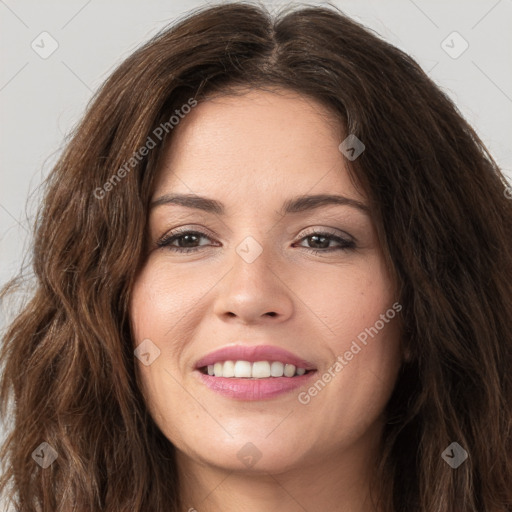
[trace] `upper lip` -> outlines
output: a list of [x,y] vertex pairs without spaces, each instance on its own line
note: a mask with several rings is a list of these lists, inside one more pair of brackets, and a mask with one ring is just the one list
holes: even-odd
[[279,361],[286,364],[292,364],[299,368],[303,368],[307,370],[315,370],[316,368],[314,364],[280,347],[268,345],[255,345],[251,346],[238,344],[221,348],[210,353],[198,360],[196,364],[197,369],[219,362],[244,360],[249,362],[266,361]]

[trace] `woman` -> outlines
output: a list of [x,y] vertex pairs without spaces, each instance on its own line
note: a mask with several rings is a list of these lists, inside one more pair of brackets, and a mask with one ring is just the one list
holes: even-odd
[[38,287],[5,334],[2,350],[4,369],[0,388],[4,415],[12,392],[14,426],[2,450],[4,490],[11,484],[17,510],[143,511],[320,510],[347,511],[492,512],[512,511],[512,336],[509,325],[512,314],[512,208],[503,174],[471,127],[413,60],[333,8],[307,7],[283,13],[274,20],[264,9],[242,2],[204,8],[160,33],[126,60],[102,86],[49,179],[36,230],[33,264]]

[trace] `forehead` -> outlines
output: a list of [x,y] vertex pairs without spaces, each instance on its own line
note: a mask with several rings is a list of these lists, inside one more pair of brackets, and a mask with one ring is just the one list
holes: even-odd
[[353,185],[338,147],[342,140],[342,124],[319,102],[291,91],[281,89],[273,91],[251,90],[243,94],[214,97],[198,104],[173,130],[170,142],[164,150],[158,169],[154,187],[154,195],[171,192],[190,193],[227,197],[232,191],[240,198],[260,200],[274,194],[343,193],[360,199],[364,197]]

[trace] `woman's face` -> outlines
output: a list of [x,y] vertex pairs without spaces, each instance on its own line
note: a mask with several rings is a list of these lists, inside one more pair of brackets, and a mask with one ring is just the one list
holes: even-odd
[[[343,139],[321,104],[281,89],[278,94],[253,90],[242,96],[229,96],[200,103],[174,128],[172,143],[166,150],[156,179],[148,228],[151,243],[147,259],[136,280],[130,308],[135,347],[143,342],[145,356],[136,361],[143,392],[155,423],[177,448],[180,459],[235,470],[254,468],[276,472],[339,457],[380,437],[383,410],[391,394],[401,361],[398,320],[400,305],[396,303],[395,288],[387,271],[372,220],[365,208],[366,198],[353,187],[338,147]],[[301,196],[344,196],[339,202],[310,200],[295,201]],[[186,195],[198,201],[187,205],[170,199],[173,195]],[[157,245],[166,236],[168,245]]]

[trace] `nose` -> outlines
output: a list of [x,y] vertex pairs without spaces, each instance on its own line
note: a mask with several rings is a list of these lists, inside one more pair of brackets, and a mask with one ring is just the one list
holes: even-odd
[[284,275],[282,267],[276,264],[276,258],[269,249],[264,248],[254,260],[248,259],[236,252],[231,261],[231,268],[217,286],[217,295],[214,308],[214,313],[224,321],[238,321],[245,324],[252,324],[260,322],[283,322],[292,315],[294,305],[293,298],[294,294],[289,285],[290,278]]

